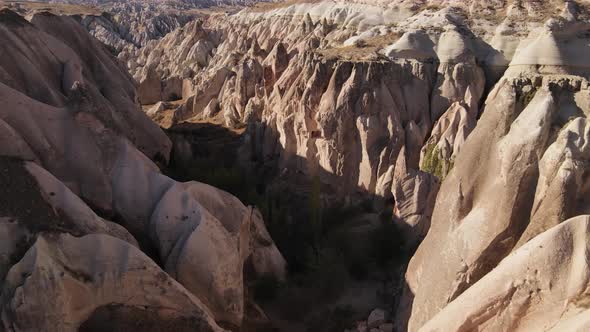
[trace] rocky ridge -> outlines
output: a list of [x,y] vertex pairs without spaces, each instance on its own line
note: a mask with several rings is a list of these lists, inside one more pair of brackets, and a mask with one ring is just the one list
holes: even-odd
[[83,17],[81,23],[89,33],[107,45],[112,46],[118,53],[125,49],[131,49],[140,48],[146,45],[150,40],[157,40],[174,30],[183,26],[198,16],[196,12],[191,10],[181,11],[172,8],[168,8],[149,3],[147,4],[136,2],[112,3],[107,7],[101,7],[103,14],[99,16],[89,15]]
[[126,49],[136,49],[145,46],[149,41],[159,39],[174,30],[183,26],[194,19],[205,14],[192,6],[180,3],[165,3],[138,1],[95,3],[87,1],[73,2],[58,2],[45,4],[41,2],[10,1],[2,4],[8,8],[30,19],[34,15],[38,13],[48,11],[58,15],[67,15],[76,18],[90,34],[109,47],[112,53],[117,54]]
[[[588,328],[585,318],[588,283],[586,278],[587,240],[585,125],[588,111],[588,43],[590,27],[585,2],[522,1],[513,3],[472,1],[459,5],[437,0],[423,3],[392,1],[323,2],[291,5],[267,11],[246,10],[234,16],[213,18],[188,30],[179,30],[136,54],[122,54],[123,59],[136,62],[129,68],[146,92],[140,98],[145,105],[161,99],[179,99],[177,104],[151,114],[168,111],[165,126],[194,121],[214,121],[230,126],[246,126],[250,152],[263,161],[276,162],[279,169],[315,176],[351,201],[356,191],[394,202],[394,217],[413,246],[421,242],[406,271],[407,285],[394,321],[399,329],[412,331],[515,330],[548,330],[566,327]],[[185,72],[187,57],[166,59],[161,50],[176,45],[187,55],[196,43],[212,45],[201,52],[200,62],[188,60],[191,71]],[[161,91],[176,79],[175,98],[167,98]]]
[[[479,113],[479,104],[487,84],[493,83],[476,60],[476,52],[483,53],[486,46],[471,45],[465,34],[464,12],[456,8],[449,8],[435,12],[428,10],[420,24],[432,26],[429,31],[421,28],[412,15],[400,24],[410,31],[402,32],[392,24],[401,13],[383,12],[379,7],[357,3],[345,12],[341,4],[324,2],[316,4],[299,4],[266,12],[246,11],[228,18],[218,17],[180,29],[136,52],[119,54],[140,84],[140,98],[145,105],[161,100],[183,99],[183,104],[174,111],[172,123],[216,118],[230,127],[249,122],[257,157],[262,160],[279,160],[278,168],[296,169],[307,174],[318,174],[339,193],[363,192],[378,196],[387,202],[396,196],[397,205],[396,214],[423,235],[428,226],[422,227],[429,215],[438,184],[436,178],[420,170],[420,164],[431,164],[439,177],[446,173],[456,152],[474,126]],[[435,47],[435,43],[442,45],[458,45],[459,49]],[[484,69],[493,72],[498,70],[495,64]],[[171,54],[164,49],[175,49]]]
[[106,317],[110,328],[125,329],[139,324],[149,331],[164,329],[222,331],[221,325],[234,328],[250,318],[244,312],[257,306],[245,294],[244,267],[256,275],[272,275],[280,279],[285,277],[285,262],[266,230],[259,212],[225,192],[198,182],[179,183],[161,174],[156,163],[166,164],[172,145],[164,133],[140,111],[134,81],[100,43],[91,37],[75,19],[46,13],[34,15],[29,22],[13,12],[3,9],[0,13],[0,36],[7,44],[0,56],[0,99],[4,106],[0,112],[0,177],[2,196],[0,203],[0,277],[2,284],[0,303],[2,326],[8,330],[74,331],[80,328],[103,330]]
[[[245,5],[251,5],[260,1],[254,0],[172,0],[174,1],[166,0],[133,0],[137,2],[150,3],[158,4],[163,3],[177,7],[182,7],[184,6],[192,8],[196,7],[200,8],[204,8],[216,6]],[[130,1],[120,0],[53,0],[49,0],[50,3],[68,3],[87,4],[100,5],[108,3],[125,3]]]

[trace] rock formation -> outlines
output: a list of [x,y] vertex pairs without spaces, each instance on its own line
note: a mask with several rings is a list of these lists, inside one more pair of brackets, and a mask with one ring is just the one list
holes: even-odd
[[[176,6],[183,8],[204,8],[216,6],[233,5],[246,5],[253,4],[261,1],[255,0],[173,0],[167,1],[167,5]],[[46,2],[57,3],[71,3],[86,4],[99,5],[113,3],[126,3],[130,1],[124,0],[46,0]],[[131,0],[130,2],[145,3],[160,3],[165,1],[157,0]]]
[[23,16],[30,18],[38,13],[48,11],[54,14],[71,16],[78,20],[90,34],[109,47],[112,53],[117,54],[124,50],[134,50],[144,46],[150,41],[159,39],[175,29],[183,26],[203,13],[198,11],[194,6],[179,2],[170,1],[165,3],[146,1],[96,2],[88,1],[51,1],[51,5],[40,2],[9,2],[1,5],[17,12]]
[[[160,83],[175,78],[184,80],[179,105],[168,106],[167,126],[194,121],[213,121],[231,127],[247,126],[248,141],[257,159],[276,163],[278,169],[311,177],[316,175],[346,201],[354,200],[357,193],[394,201],[394,215],[412,247],[423,241],[409,264],[406,276],[407,287],[394,321],[400,330],[453,331],[483,329],[522,329],[549,330],[551,326],[582,326],[587,280],[582,272],[585,258],[586,217],[572,218],[586,214],[586,117],[588,105],[588,13],[585,3],[524,1],[516,3],[468,1],[465,5],[448,2],[362,1],[299,3],[266,11],[246,10],[232,16],[206,19],[197,38],[215,46],[203,52],[207,61],[191,67],[195,74],[180,72],[182,62],[145,64],[130,70],[141,78],[160,75]],[[168,36],[178,47],[195,36],[184,30]],[[171,43],[155,44],[146,50],[151,54],[161,54]],[[571,304],[550,310],[553,299]],[[534,252],[532,248],[551,244],[552,249]],[[542,319],[534,315],[538,310],[552,313]],[[570,282],[575,284],[564,293],[562,286]],[[538,272],[524,271],[523,263]],[[549,262],[536,266],[537,259]],[[558,267],[560,259],[569,263]]]
[[[141,110],[163,127],[175,129],[185,123],[209,122],[244,131],[239,161],[275,168],[284,177],[320,180],[325,202],[345,205],[371,198],[375,204],[391,211],[412,256],[405,274],[405,286],[395,312],[376,311],[358,329],[392,330],[389,320],[401,331],[541,330],[588,330],[588,228],[589,98],[590,18],[587,3],[566,1],[456,1],[356,0],[352,1],[297,1],[244,9],[238,13],[213,15],[189,23],[158,40],[141,37],[137,48],[125,47],[116,60],[73,19],[39,13],[28,22],[6,10],[0,16],[0,36],[7,46],[0,54],[0,127],[0,178],[5,201],[0,206],[0,276],[5,280],[0,299],[3,325],[10,329],[76,329],[82,326],[100,328],[105,316],[124,328],[132,316],[145,325],[201,326],[203,330],[220,330],[218,324],[235,327],[247,319],[243,269],[284,279],[286,264],[265,228],[260,213],[229,194],[199,182],[179,183],[160,173],[158,165],[166,164],[172,148],[179,154],[191,154],[187,141],[176,138],[172,144]],[[65,303],[42,316],[48,302],[29,303],[26,297],[38,293],[39,285],[50,285],[50,295]],[[113,284],[138,281],[149,290],[161,287],[155,295],[126,299],[138,290],[131,286],[120,294],[113,291]],[[63,300],[78,294],[83,294],[76,306]],[[137,311],[147,305],[155,314]],[[90,269],[97,259],[101,269]]]
[[588,249],[589,215],[584,215],[567,220],[531,240],[508,256],[493,270],[449,304],[420,329],[420,331],[451,331],[488,330],[583,331],[590,327],[588,303]]
[[267,233],[259,213],[225,192],[197,182],[179,183],[161,174],[156,163],[165,164],[169,157],[171,143],[164,133],[141,112],[134,82],[114,57],[73,18],[44,13],[33,16],[29,22],[13,12],[4,9],[0,13],[0,37],[5,43],[0,58],[0,124],[3,129],[0,138],[1,237],[0,276],[3,281],[0,305],[3,327],[8,330],[76,330],[82,326],[102,330],[106,319],[113,326],[123,329],[137,323],[155,330],[173,326],[181,330],[222,331],[218,323],[240,326],[245,318],[244,266],[257,273],[285,278],[285,262]]
[[[422,23],[415,22],[415,16],[392,10],[384,12],[376,5],[356,4],[345,14],[336,16],[343,8],[343,3],[299,4],[263,12],[246,10],[229,17],[216,16],[174,32],[135,53],[125,53],[120,56],[140,83],[140,101],[145,104],[171,100],[169,88],[174,86],[180,105],[159,110],[167,116],[150,115],[154,119],[166,119],[165,127],[185,121],[216,121],[232,127],[250,122],[248,133],[258,159],[275,162],[277,168],[295,170],[309,177],[317,175],[346,201],[356,201],[369,194],[390,202],[395,196],[395,216],[407,225],[409,243],[417,243],[427,230],[439,178],[444,177],[466,138],[475,126],[487,78],[476,58],[492,49],[486,44],[480,45],[472,41],[474,37],[465,31],[466,21],[460,8],[448,8],[436,13],[428,10]],[[390,25],[400,20],[407,31]],[[424,29],[420,24],[431,24],[431,30]],[[362,43],[370,46],[347,46]]]
[[130,49],[136,49],[145,46],[149,41],[159,39],[174,30],[185,25],[196,17],[197,13],[190,10],[182,11],[158,5],[154,3],[130,2],[123,2],[121,3],[113,3],[99,8],[104,12],[101,16],[93,15],[87,15],[83,16],[81,22],[89,33],[107,45],[111,46],[118,52]]
[[[432,217],[431,228],[409,265],[406,277],[408,285],[402,308],[411,312],[400,313],[400,321],[409,316],[408,330],[469,330],[473,329],[510,330],[547,330],[563,326],[583,326],[584,322],[572,317],[586,307],[575,304],[586,292],[585,276],[563,274],[585,268],[577,261],[586,259],[584,249],[567,251],[563,248],[586,248],[584,216],[565,222],[570,218],[588,213],[585,199],[586,149],[586,123],[588,86],[586,65],[581,63],[578,56],[584,56],[588,51],[586,35],[578,33],[590,27],[585,21],[575,19],[568,5],[561,17],[550,20],[521,42],[504,76],[489,95],[481,118],[454,161],[454,167],[442,184]],[[475,310],[457,315],[450,312],[465,301]],[[558,287],[561,282],[581,286],[565,291]],[[557,302],[567,304],[567,308],[551,309]],[[466,299],[476,293],[479,300]],[[551,270],[553,260],[560,266]],[[543,312],[543,317],[536,317],[534,312]],[[571,234],[571,240],[559,234]],[[498,292],[484,297],[487,291]],[[569,48],[576,46],[575,54]],[[452,316],[453,325],[447,324]],[[564,262],[571,262],[571,268]]]

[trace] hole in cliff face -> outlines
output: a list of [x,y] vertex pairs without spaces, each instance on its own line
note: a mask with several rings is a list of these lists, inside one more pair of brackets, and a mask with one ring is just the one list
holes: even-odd
[[182,97],[181,97],[176,93],[172,93],[166,97],[166,101],[177,101],[182,99]]
[[139,309],[141,308],[113,304],[100,307],[94,311],[92,315],[80,326],[79,332],[99,332],[106,331],[117,332],[132,331],[155,332],[173,331],[178,332],[207,331],[211,331],[198,317],[176,317],[171,313],[167,313],[163,310],[159,311],[151,309]]

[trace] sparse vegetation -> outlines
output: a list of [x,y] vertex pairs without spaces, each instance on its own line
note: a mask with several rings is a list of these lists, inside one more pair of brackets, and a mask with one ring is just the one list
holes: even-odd
[[[338,330],[344,326],[349,327],[351,322],[343,317],[344,308],[335,308],[331,306],[352,283],[380,282],[381,278],[402,253],[399,239],[392,220],[391,210],[380,215],[374,210],[373,199],[360,200],[354,205],[347,205],[334,202],[327,207],[323,200],[324,188],[319,176],[303,177],[300,182],[303,189],[299,192],[290,189],[289,184],[277,179],[274,173],[260,169],[250,171],[240,168],[233,158],[228,158],[227,145],[222,150],[222,157],[209,148],[201,152],[197,145],[195,154],[202,157],[194,157],[189,163],[177,164],[167,173],[175,178],[184,181],[195,180],[209,184],[231,193],[247,204],[257,206],[261,212],[271,236],[288,263],[289,275],[286,282],[282,283],[271,277],[264,276],[251,283],[253,297],[259,303],[277,308],[286,319],[299,322],[305,321],[307,326],[320,328],[325,331]],[[311,316],[317,308],[322,308],[330,318],[322,322]],[[213,131],[211,135],[215,136],[221,133]],[[219,137],[224,143],[226,138]]]
[[393,44],[396,41],[403,35],[399,32],[390,32],[390,33],[360,40],[355,43],[355,45],[348,46],[332,47],[321,50],[319,52],[322,56],[328,59],[366,60],[377,60],[381,58],[378,51],[389,45]]
[[309,3],[317,3],[321,0],[285,0],[287,1],[273,2],[258,2],[248,10],[254,12],[264,12],[273,10],[287,7],[298,4]]
[[443,179],[443,166],[439,156],[438,147],[437,149],[436,144],[429,144],[426,148],[424,159],[420,168],[424,171],[434,175],[439,178]]
[[264,303],[270,301],[275,300],[278,294],[280,286],[280,282],[272,275],[264,275],[256,280],[254,284],[254,297],[257,302]]
[[425,153],[424,158],[421,165],[421,170],[425,172],[429,173],[437,177],[442,181],[454,166],[454,157],[449,160],[442,158],[440,152],[434,143],[427,144]]
[[442,6],[438,4],[429,4],[422,8],[422,10],[438,11],[442,9]]
[[426,150],[424,154],[424,158],[419,168],[423,171],[429,173],[437,177],[442,181],[447,175],[455,165],[455,158],[446,159],[441,156],[440,152],[434,143],[426,145]]

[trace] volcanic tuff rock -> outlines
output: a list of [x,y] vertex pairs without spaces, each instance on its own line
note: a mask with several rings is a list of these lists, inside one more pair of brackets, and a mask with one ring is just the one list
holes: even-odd
[[433,165],[425,169],[441,178],[447,173],[457,152],[475,125],[487,80],[494,81],[485,72],[497,72],[496,63],[483,69],[477,59],[493,53],[491,47],[467,31],[465,12],[458,8],[413,13],[407,8],[382,10],[378,5],[322,2],[297,4],[268,11],[246,10],[232,16],[212,16],[202,23],[193,23],[134,53],[120,54],[140,84],[140,102],[151,105],[159,100],[182,98],[182,104],[173,111],[171,116],[151,118],[166,119],[165,125],[188,121],[213,119],[231,127],[250,122],[248,133],[257,159],[276,162],[279,169],[295,169],[310,177],[316,174],[344,198],[354,200],[368,193],[390,201],[395,195],[396,204],[395,215],[408,226],[409,243],[415,243],[425,235],[438,184],[435,177],[421,170],[421,165]]
[[54,14],[72,16],[82,24],[88,32],[109,47],[112,53],[118,53],[124,50],[133,50],[144,46],[151,40],[159,39],[175,29],[181,27],[202,14],[192,6],[169,2],[164,3],[139,1],[111,2],[100,4],[87,1],[80,1],[78,5],[72,5],[72,1],[65,2],[54,1],[51,5],[38,2],[23,2],[15,1],[0,4],[9,8],[28,18],[38,13],[48,11]]
[[[5,278],[0,305],[4,327],[28,330],[75,330],[82,325],[99,329],[105,318],[123,329],[136,321],[155,329],[159,326],[201,327],[205,330],[220,331],[215,321],[240,325],[244,317],[244,264],[252,264],[252,271],[284,278],[285,262],[267,233],[259,213],[225,192],[196,182],[179,183],[161,174],[155,162],[166,163],[172,145],[163,132],[140,111],[133,80],[103,46],[94,39],[72,18],[38,13],[29,22],[12,12],[4,10],[0,12],[0,37],[5,43],[0,56],[0,124],[4,129],[0,141],[0,186],[2,193],[0,203],[0,277]],[[67,300],[68,306],[55,306],[54,300]],[[120,284],[130,285],[121,293]],[[102,218],[114,218],[116,224]],[[150,254],[150,259],[138,247]]]
[[[463,4],[429,1],[421,5],[404,1],[359,1],[348,3],[333,1],[294,4],[266,11],[246,10],[230,17],[213,17],[205,21],[198,37],[216,46],[206,52],[207,65],[193,63],[194,76],[180,73],[178,61],[160,67],[160,79],[183,78],[182,105],[171,108],[173,122],[213,120],[232,127],[247,124],[248,139],[257,158],[277,162],[279,169],[295,170],[309,176],[317,175],[337,193],[350,196],[356,191],[395,200],[394,215],[416,245],[426,235],[409,265],[406,276],[407,286],[395,320],[400,330],[456,331],[478,329],[523,329],[548,330],[552,327],[582,327],[586,303],[587,217],[574,217],[587,214],[587,115],[590,109],[588,59],[590,28],[586,3],[538,1],[498,2],[469,1]],[[180,45],[194,35],[178,31],[168,38]],[[172,44],[155,45],[145,51],[157,54]],[[147,64],[131,70],[137,73],[151,70]],[[537,317],[535,312],[548,312],[547,317]]]
[[420,329],[420,331],[464,331],[475,330],[506,331],[584,331],[590,328],[588,277],[588,261],[590,225],[590,216],[584,215],[567,220],[536,237],[508,256],[493,270],[449,304]]
[[253,4],[261,1],[255,0],[164,0],[94,0],[45,0],[45,2],[58,3],[65,3],[92,4],[99,5],[113,3],[126,3],[130,2],[148,4],[163,4],[177,8],[205,8],[214,6],[235,5],[246,5]]
[[[179,331],[222,331],[211,318],[211,314],[199,300],[160,269],[150,258],[128,243],[105,235],[93,234],[77,238],[67,234],[53,236],[40,236],[19,262],[11,268],[3,283],[2,298],[3,303],[2,314],[5,328],[29,331],[77,331],[79,327],[99,329],[106,326],[110,329],[124,329],[128,326],[144,326],[148,330],[165,329],[172,326]],[[100,315],[106,312],[117,320],[102,322]]]
[[[553,325],[570,324],[569,315],[584,309],[575,300],[587,291],[587,278],[568,271],[583,269],[578,260],[588,259],[585,249],[543,251],[545,247],[576,248],[588,234],[582,217],[565,223],[568,218],[589,213],[586,198],[588,165],[586,118],[590,110],[587,65],[579,61],[589,51],[587,40],[590,27],[587,21],[577,20],[568,5],[560,18],[551,19],[521,42],[505,75],[488,96],[483,114],[455,160],[453,168],[441,186],[431,221],[431,229],[410,263],[406,277],[408,285],[402,307],[412,312],[400,312],[400,321],[409,316],[408,330],[455,330],[479,328],[496,329],[549,330]],[[557,317],[544,305],[569,302],[567,309],[555,309]],[[452,314],[467,302],[473,311],[459,315]],[[565,294],[558,285],[566,279],[571,285]],[[509,316],[491,308],[508,308],[513,313]],[[482,297],[482,289],[498,293]],[[454,319],[453,326],[443,317],[447,314]],[[552,261],[565,263],[551,270]],[[540,56],[539,49],[548,50],[545,56]],[[478,301],[468,299],[477,292]],[[542,317],[535,316],[535,312],[548,313]],[[544,280],[552,280],[548,289]],[[537,300],[537,293],[542,295],[543,300]],[[579,45],[574,53],[571,45]]]
[[[586,190],[587,156],[584,152],[587,140],[586,115],[589,110],[587,81],[577,76],[545,76],[543,80],[504,77],[488,98],[486,110],[455,161],[455,165],[441,187],[432,218],[431,229],[410,263],[407,274],[408,290],[405,298],[412,303],[409,330],[416,330],[448,303],[453,303],[466,290],[479,284],[478,282],[512,251],[525,244],[535,237],[571,217],[589,212],[584,197]],[[522,319],[529,319],[527,313],[535,310],[535,306],[527,305],[522,308],[522,314],[505,324],[515,324]],[[433,274],[437,275],[435,284],[424,279]],[[541,84],[535,87],[535,81]]]
[[197,20],[168,35],[159,41],[151,41],[143,48],[139,50],[127,50],[119,54],[119,59],[126,63],[131,72],[139,83],[139,98],[143,104],[153,104],[159,101],[166,101],[175,100],[190,92],[185,89],[186,82],[182,80],[186,77],[190,77],[197,71],[208,64],[214,48],[218,43],[216,34],[206,32],[202,27],[202,21]]
[[88,31],[92,35],[104,43],[113,47],[116,51],[120,52],[125,49],[135,49],[145,46],[149,41],[160,39],[170,32],[178,28],[183,26],[195,18],[197,14],[189,10],[183,12],[157,5],[152,3],[130,2],[124,2],[122,3],[114,3],[100,7],[104,12],[101,16],[89,15],[83,16],[81,22]]

